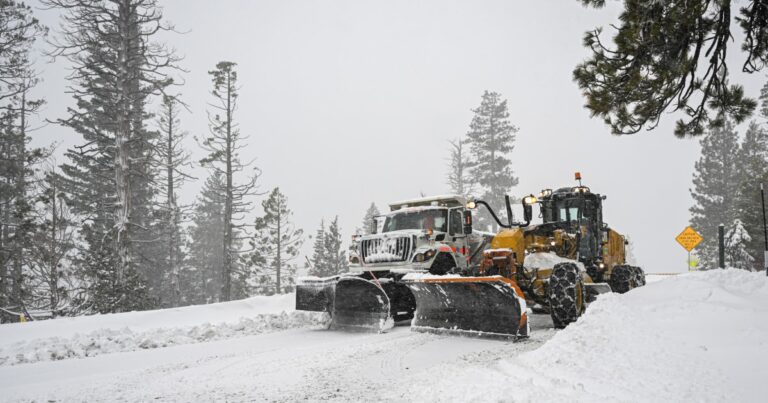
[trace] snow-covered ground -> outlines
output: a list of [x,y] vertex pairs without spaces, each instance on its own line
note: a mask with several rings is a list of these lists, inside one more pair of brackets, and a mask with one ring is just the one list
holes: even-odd
[[[531,340],[515,342],[415,333],[399,326],[384,334],[347,333],[325,330],[322,315],[292,312],[293,296],[262,298],[214,305],[0,326],[0,395],[0,401],[289,401],[306,400],[373,401],[720,401],[759,402],[768,394],[768,279],[762,274],[733,271],[717,271],[668,277],[623,295],[604,295],[589,307],[584,317],[561,332],[553,330],[547,318],[534,314]],[[116,343],[125,347],[96,349],[94,354],[50,358],[46,353],[79,344],[85,339],[106,345],[127,333],[150,344]]]

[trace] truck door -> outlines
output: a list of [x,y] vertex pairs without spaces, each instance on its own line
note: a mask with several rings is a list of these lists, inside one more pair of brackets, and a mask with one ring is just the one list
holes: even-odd
[[459,268],[466,268],[468,264],[468,260],[470,255],[468,241],[467,237],[464,233],[463,228],[463,208],[451,208],[449,211],[449,222],[448,224],[449,232],[447,241],[451,243],[455,259]]

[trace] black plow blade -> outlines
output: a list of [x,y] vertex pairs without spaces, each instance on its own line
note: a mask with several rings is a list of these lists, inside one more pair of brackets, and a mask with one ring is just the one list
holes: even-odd
[[336,283],[332,315],[331,328],[337,328],[353,330],[381,332],[392,327],[394,323],[390,310],[390,299],[380,283],[375,280],[368,280],[358,277],[343,277]]
[[433,278],[413,281],[408,283],[416,301],[416,310],[411,330],[426,332],[445,333],[454,333],[464,335],[497,338],[519,338],[528,336],[528,326],[525,311],[525,301],[506,280],[499,277],[473,277],[437,279]]
[[323,312],[331,312],[334,296],[335,287],[338,280],[338,276],[333,277],[323,278],[307,277],[298,279],[296,287],[296,310]]

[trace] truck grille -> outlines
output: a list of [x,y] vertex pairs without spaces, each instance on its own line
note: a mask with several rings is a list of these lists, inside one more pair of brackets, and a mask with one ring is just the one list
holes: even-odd
[[411,237],[399,237],[395,238],[378,238],[361,240],[361,253],[364,263],[370,263],[397,262],[403,262],[407,260],[410,254],[411,242]]

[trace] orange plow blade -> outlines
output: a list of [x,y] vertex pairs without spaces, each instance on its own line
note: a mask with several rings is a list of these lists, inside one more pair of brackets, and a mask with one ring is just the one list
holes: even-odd
[[527,337],[529,332],[526,314],[525,300],[521,292],[514,282],[501,276],[479,277],[452,277],[429,276],[422,278],[409,279],[406,283],[416,299],[416,309],[412,325],[412,330],[425,332],[454,333],[473,336],[515,338]]

